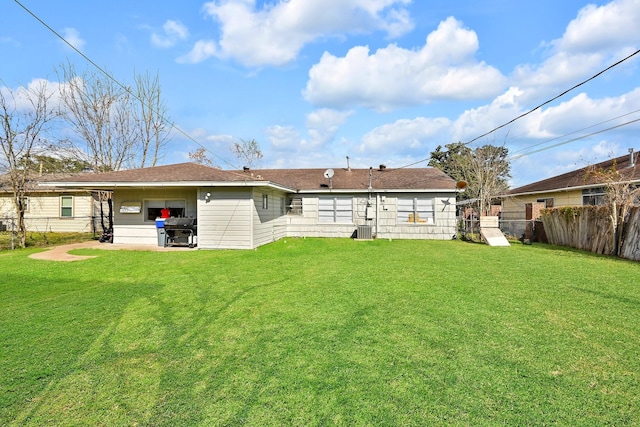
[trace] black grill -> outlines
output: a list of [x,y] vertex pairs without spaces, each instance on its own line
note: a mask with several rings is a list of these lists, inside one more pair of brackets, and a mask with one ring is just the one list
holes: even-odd
[[191,248],[195,246],[194,238],[197,234],[197,218],[192,218],[172,217],[164,219],[164,227],[166,234],[166,245],[185,244]]
[[172,230],[197,230],[197,218],[192,218],[173,217],[164,219],[164,228],[167,230],[171,229]]

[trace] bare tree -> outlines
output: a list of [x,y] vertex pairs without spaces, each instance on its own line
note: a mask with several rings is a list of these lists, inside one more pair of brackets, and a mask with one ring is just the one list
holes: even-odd
[[465,181],[468,185],[464,193],[464,199],[476,199],[479,210],[481,215],[491,215],[491,201],[508,189],[508,180],[510,176],[510,165],[507,159],[508,155],[508,148],[489,145],[482,146],[472,150],[463,143],[459,142],[446,145],[444,151],[440,145],[431,154],[429,165],[440,169],[457,181]]
[[1,122],[0,137],[0,146],[2,150],[2,156],[0,160],[0,167],[7,176],[17,217],[17,228],[20,247],[26,246],[26,234],[27,230],[25,220],[26,202],[29,192],[28,184],[30,175],[29,163],[33,155],[46,148],[46,135],[52,122],[58,117],[58,109],[51,107],[50,103],[53,93],[48,90],[46,81],[40,81],[32,87],[22,88],[16,91],[6,88],[0,88],[0,118]]
[[134,157],[135,151],[134,147],[138,139],[137,129],[134,121],[132,96],[130,88],[123,88],[112,80],[92,73],[77,74],[73,65],[67,64],[60,67],[63,79],[60,92],[62,102],[65,108],[65,118],[70,123],[78,138],[70,143],[79,157],[83,157],[91,163],[94,172],[101,172],[118,170]]
[[195,150],[188,153],[188,156],[190,160],[196,163],[209,166],[215,166],[214,162],[207,156],[205,148],[199,148]]
[[254,139],[248,141],[244,140],[240,140],[240,142],[234,142],[232,149],[232,151],[237,158],[245,164],[242,166],[252,167],[257,166],[262,158],[263,158],[263,154],[258,143],[258,142]]
[[138,144],[139,154],[139,167],[155,166],[164,147],[168,141],[170,128],[167,121],[167,117],[168,111],[165,103],[161,96],[161,88],[158,74],[152,76],[148,73],[143,75],[139,74],[135,74],[136,99],[140,107],[137,111],[136,123],[138,128],[139,138]]
[[510,176],[510,164],[506,159],[508,155],[508,149],[504,147],[499,147],[491,145],[487,145],[473,149],[473,155],[468,158],[465,174],[468,182],[474,183],[475,190],[481,215],[491,215],[491,206],[492,200],[508,189],[508,184],[507,180]]
[[[116,171],[126,167],[136,167],[155,166],[163,148],[167,141],[170,127],[166,123],[166,107],[161,97],[161,90],[158,76],[152,77],[148,74],[135,76],[135,87],[124,86],[106,75],[88,72],[78,74],[72,64],[66,64],[59,67],[61,77],[61,97],[65,110],[65,116],[77,137],[70,141],[70,147],[78,157],[89,162],[94,172]],[[98,195],[101,202],[106,201],[108,205],[108,225],[104,225],[104,215],[101,216],[103,228],[107,234],[113,227],[113,212],[111,194],[106,192]]]

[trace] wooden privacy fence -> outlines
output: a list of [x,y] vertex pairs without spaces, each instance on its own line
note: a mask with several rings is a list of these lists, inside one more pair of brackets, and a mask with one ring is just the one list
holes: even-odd
[[[615,254],[614,233],[611,217],[611,206],[583,206],[579,207],[565,207],[545,209],[540,213],[549,244],[567,246],[600,254]],[[622,243],[619,256],[634,260],[640,260],[640,207],[633,207],[624,224],[621,224],[623,230],[621,237]]]
[[619,255],[621,257],[633,260],[640,260],[640,207],[635,207],[631,209],[629,217],[626,223],[622,248]]

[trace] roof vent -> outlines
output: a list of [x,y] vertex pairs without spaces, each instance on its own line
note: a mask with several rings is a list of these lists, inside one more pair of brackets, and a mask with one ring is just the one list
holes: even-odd
[[630,157],[629,160],[629,167],[635,167],[634,150],[633,148],[630,148],[628,149]]
[[243,170],[244,172],[248,172],[250,169],[251,168],[247,166],[243,166]]
[[386,165],[382,164],[379,165],[379,170],[382,171],[384,171],[386,169]]

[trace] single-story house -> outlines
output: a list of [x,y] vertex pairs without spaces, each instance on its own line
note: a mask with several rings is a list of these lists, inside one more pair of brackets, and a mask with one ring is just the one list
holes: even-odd
[[552,207],[594,205],[605,203],[606,188],[601,179],[594,175],[593,171],[617,171],[622,182],[627,182],[640,186],[640,171],[638,153],[630,149],[629,154],[608,160],[553,177],[512,189],[502,197],[502,210],[501,217],[504,222],[511,222],[539,219],[540,209]]
[[412,168],[390,169],[384,167],[365,169],[273,169],[229,171],[194,163],[178,164],[97,174],[84,174],[47,184],[59,187],[113,191],[114,221],[113,242],[117,244],[159,244],[156,220],[167,207],[171,217],[197,218],[197,247],[201,249],[251,249],[287,237],[342,237],[410,239],[451,239],[456,231],[455,203],[456,182],[436,168]]
[[[49,176],[38,176],[28,181],[24,199],[26,205],[25,220],[27,230],[37,232],[95,232],[96,216],[100,216],[99,203],[97,195],[85,189],[62,188],[38,186],[41,181],[53,179]],[[14,196],[11,186],[5,177],[0,177],[0,229],[10,229],[17,219],[17,214],[14,202]]]

